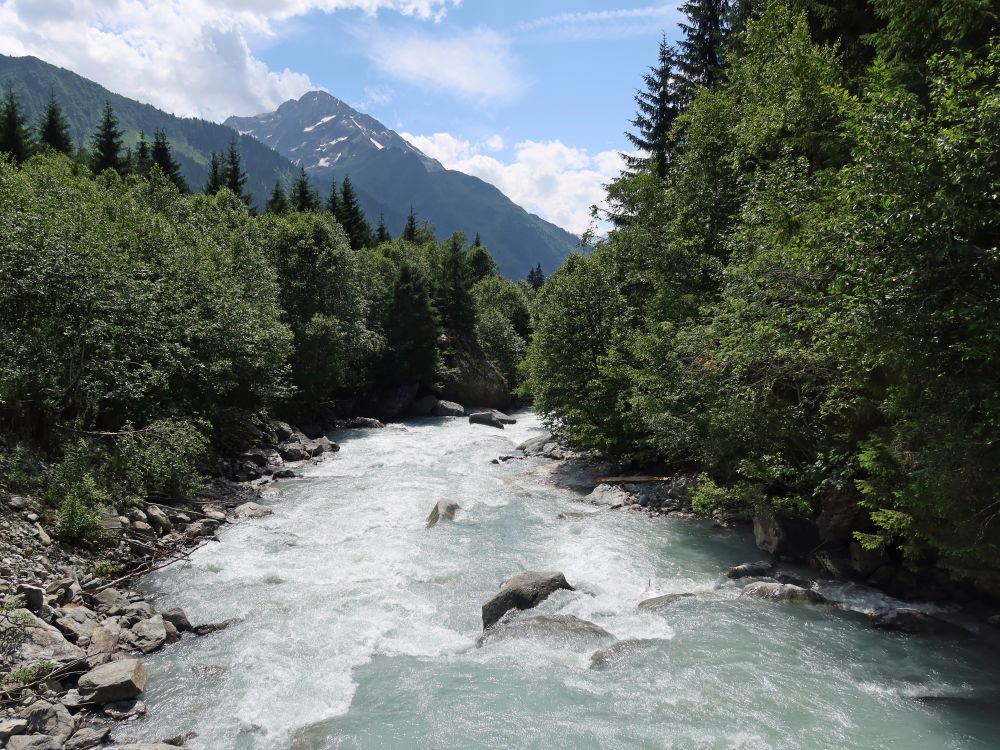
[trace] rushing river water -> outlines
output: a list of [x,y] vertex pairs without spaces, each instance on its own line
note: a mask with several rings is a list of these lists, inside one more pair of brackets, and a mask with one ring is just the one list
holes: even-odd
[[[520,414],[520,423],[502,432],[458,419],[435,419],[334,435],[343,451],[303,470],[304,478],[283,482],[271,516],[224,529],[221,542],[145,580],[148,590],[164,593],[158,606],[183,606],[194,623],[241,617],[242,623],[208,637],[189,637],[149,658],[148,716],[117,731],[149,741],[194,730],[190,746],[199,750],[319,750],[327,748],[887,748],[898,750],[1000,747],[1000,717],[993,699],[997,662],[973,643],[916,638],[869,630],[860,617],[830,607],[737,600],[739,588],[719,576],[724,567],[761,557],[743,532],[716,530],[701,522],[598,509],[579,503],[579,495],[544,482],[541,459],[489,463],[540,430],[535,416]],[[479,646],[481,605],[510,574],[530,570],[562,570],[578,592],[559,591],[530,614],[570,614],[597,624],[619,640],[638,640],[601,668],[591,668],[590,655],[610,642],[597,633],[539,628],[511,631]],[[653,594],[694,592],[657,615],[636,610],[647,586]],[[456,521],[425,530],[427,512],[443,497],[461,505]],[[833,588],[862,607],[877,604],[869,593]]]

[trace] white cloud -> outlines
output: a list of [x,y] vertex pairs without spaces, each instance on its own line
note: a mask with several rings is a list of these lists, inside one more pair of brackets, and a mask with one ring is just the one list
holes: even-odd
[[682,4],[677,1],[633,8],[580,12],[570,12],[533,19],[517,25],[517,31],[523,35],[536,38],[540,41],[570,40],[575,41],[643,36],[660,33],[667,27],[673,27],[683,17],[678,7]]
[[220,121],[230,114],[253,114],[272,109],[280,103],[316,87],[307,75],[286,69],[272,70],[252,53],[247,38],[274,36],[275,24],[312,11],[329,12],[350,8],[373,14],[385,9],[420,18],[437,20],[462,0],[0,0],[0,54],[33,55],[94,80],[114,91],[181,115],[197,115]]
[[607,151],[591,154],[587,150],[568,146],[557,140],[543,142],[527,140],[514,144],[514,161],[505,161],[483,152],[496,149],[503,139],[499,136],[491,136],[478,143],[458,138],[448,133],[435,133],[431,135],[415,135],[403,133],[403,137],[429,156],[441,161],[445,167],[474,175],[494,185],[522,207],[578,235],[591,225],[590,206],[603,203],[604,195],[603,185],[619,175],[624,165],[619,151]]
[[385,73],[400,80],[428,89],[452,93],[463,99],[481,103],[513,100],[524,90],[526,83],[511,52],[509,40],[498,32],[484,28],[479,28],[432,36],[422,33],[377,32],[367,38],[366,42],[372,61]]

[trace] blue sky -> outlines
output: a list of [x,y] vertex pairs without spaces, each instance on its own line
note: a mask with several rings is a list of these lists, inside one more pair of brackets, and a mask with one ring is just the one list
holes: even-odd
[[527,209],[575,232],[583,231],[589,223],[589,205],[600,200],[603,185],[620,170],[619,152],[627,148],[624,132],[634,111],[633,94],[646,68],[654,63],[660,34],[677,37],[678,2],[593,0],[147,0],[0,0],[0,53],[34,55],[77,72],[123,94],[181,115],[195,115],[221,121],[230,114],[259,114],[315,88],[324,89],[384,122],[448,166],[489,180]]

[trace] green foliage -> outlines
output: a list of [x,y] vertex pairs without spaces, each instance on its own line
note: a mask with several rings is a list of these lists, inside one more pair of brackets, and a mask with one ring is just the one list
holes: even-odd
[[112,503],[112,495],[99,480],[101,468],[106,460],[105,452],[83,439],[65,445],[62,461],[52,466],[46,476],[43,497],[58,508],[56,530],[58,537],[66,541],[77,541],[98,539],[101,531],[101,510]]
[[102,559],[94,564],[91,571],[95,577],[106,578],[113,578],[118,575],[121,570],[121,565],[110,560]]
[[52,149],[58,152],[70,155],[74,152],[74,148],[68,125],[61,108],[53,93],[49,98],[44,111],[39,119],[37,129],[37,139],[39,147]]
[[209,445],[205,433],[211,428],[207,423],[175,419],[161,419],[140,430],[126,430],[116,437],[115,473],[125,481],[129,489],[145,495],[165,496],[169,498],[182,499],[193,495],[202,483],[199,470],[207,457]]
[[7,89],[0,111],[0,154],[7,154],[17,163],[23,162],[30,154],[32,146],[26,124],[26,120],[19,101],[13,89]]
[[522,376],[520,365],[525,356],[530,335],[530,304],[525,290],[520,286],[498,275],[485,276],[473,286],[471,292],[475,307],[476,319],[476,337],[489,359],[493,362],[512,388],[516,388],[521,384]]
[[347,235],[351,248],[355,250],[370,246],[372,242],[372,233],[349,177],[345,175],[336,207],[336,217]]
[[22,444],[18,444],[8,453],[0,453],[0,488],[13,492],[28,492],[35,488],[37,481],[36,473],[28,458],[28,453]]
[[127,165],[122,155],[123,145],[123,133],[110,102],[106,102],[101,121],[91,137],[92,156],[91,167],[96,176],[107,170],[112,170],[122,175],[125,171]]
[[57,669],[57,665],[51,662],[46,661],[42,661],[29,666],[20,668],[9,673],[2,681],[4,684],[27,685],[43,679],[53,672]]

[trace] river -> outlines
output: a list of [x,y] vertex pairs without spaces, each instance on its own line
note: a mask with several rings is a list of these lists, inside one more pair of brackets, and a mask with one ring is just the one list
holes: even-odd
[[[303,469],[304,478],[281,482],[282,493],[267,500],[274,515],[224,528],[220,541],[145,579],[145,589],[160,594],[157,607],[182,606],[194,623],[241,617],[239,625],[203,638],[188,637],[148,658],[147,718],[120,726],[116,734],[152,741],[192,730],[194,750],[319,750],[330,748],[891,748],[897,750],[1000,747],[1000,719],[994,689],[998,661],[974,643],[920,638],[870,630],[860,616],[829,607],[738,599],[739,588],[719,575],[726,566],[761,558],[745,532],[715,529],[703,522],[597,509],[579,502],[579,495],[541,480],[544,458],[490,463],[541,430],[536,417],[526,413],[503,432],[457,419],[427,419],[377,430],[336,432],[342,451]],[[513,572],[561,570],[578,591],[559,591],[530,614],[572,614],[636,644],[598,669],[589,657],[609,639],[568,630],[523,629],[478,644],[481,606]],[[657,614],[636,610],[643,594],[695,593]],[[426,514],[443,497],[460,503],[456,521],[425,529]],[[862,609],[880,604],[877,594],[834,585],[832,591]]]

